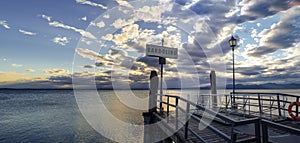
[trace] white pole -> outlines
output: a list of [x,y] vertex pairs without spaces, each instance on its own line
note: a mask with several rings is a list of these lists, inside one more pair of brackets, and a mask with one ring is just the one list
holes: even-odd
[[149,112],[155,112],[157,107],[157,101],[158,85],[158,79],[157,72],[155,71],[151,71],[150,80],[150,86],[149,101]]
[[212,70],[210,74],[210,78],[211,88],[211,94],[213,98],[212,99],[212,103],[213,107],[216,107],[218,103],[217,102],[217,98],[216,93],[217,95],[216,79],[216,75],[214,70]]
[[[159,63],[161,64],[161,73],[160,88],[160,112],[162,112],[162,102],[163,88],[163,63]],[[162,39],[162,48],[164,45],[164,39]],[[159,57],[159,60],[164,60],[162,58],[164,57]]]

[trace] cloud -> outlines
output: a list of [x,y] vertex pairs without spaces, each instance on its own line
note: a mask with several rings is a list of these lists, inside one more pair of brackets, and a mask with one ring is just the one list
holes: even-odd
[[65,84],[71,85],[72,83],[72,77],[70,76],[51,76],[48,80],[52,82],[53,82],[64,85]]
[[11,64],[12,67],[18,67],[16,68],[20,67],[23,67],[23,65],[19,64]]
[[85,16],[81,18],[81,20],[86,21],[87,21],[87,17]]
[[67,75],[71,73],[67,70],[63,69],[52,69],[50,70],[45,70],[44,73],[51,75]]
[[137,60],[135,61],[145,63],[147,66],[152,67],[159,67],[159,61],[157,57],[151,57],[145,56],[147,57],[141,57],[137,58]]
[[103,5],[96,3],[86,0],[76,0],[77,3],[82,4],[88,5],[96,7],[99,7],[103,9],[107,9],[107,7]]
[[168,26],[167,28],[167,32],[177,31],[176,30],[178,29],[176,27],[172,26]]
[[[244,22],[255,20],[262,17],[267,17],[275,14],[288,8],[276,8],[276,12],[267,11],[267,15],[257,14],[251,17],[248,13],[256,11],[249,9],[243,9],[244,14],[241,14],[241,7],[247,8],[247,5],[236,5],[234,1],[222,1],[216,0],[206,1],[208,0],[201,1],[195,0],[190,3],[182,2],[190,6],[185,9],[189,8],[197,13],[199,17],[203,18],[202,23],[191,22],[195,17],[189,13],[185,13],[181,8],[171,4],[170,5],[172,11],[168,12],[163,8],[152,6],[143,6],[134,10],[131,19],[117,18],[110,26],[119,30],[112,34],[107,34],[100,38],[114,44],[107,49],[113,48],[115,49],[105,51],[102,55],[91,50],[87,52],[87,49],[80,51],[80,55],[89,59],[96,61],[98,67],[105,67],[107,60],[111,61],[115,70],[114,74],[119,75],[119,79],[130,82],[137,82],[142,83],[148,79],[147,75],[142,77],[142,73],[146,73],[152,67],[157,67],[157,63],[155,60],[140,58],[135,60],[135,57],[130,57],[133,52],[139,54],[144,53],[145,47],[145,43],[156,41],[160,43],[163,31],[167,32],[169,38],[182,43],[179,50],[182,53],[184,49],[191,57],[195,64],[195,68],[201,73],[200,78],[207,79],[207,72],[212,67],[211,64],[226,68],[224,62],[231,61],[229,52],[232,50],[228,47],[228,38],[236,30],[240,23],[242,27]],[[270,60],[263,57],[257,63],[257,59],[246,55],[241,55],[254,49],[252,43],[248,43],[246,51],[240,49],[236,51],[237,57],[246,61],[236,61],[237,69],[237,76],[246,83],[248,78],[254,78],[263,75],[268,72],[273,72],[274,69],[269,68]],[[187,31],[191,33],[190,35],[181,35],[180,28],[172,24],[178,22],[178,16],[183,19],[185,23],[195,23],[194,30],[192,25]],[[176,77],[174,73],[177,72],[175,64],[171,65],[174,60],[170,60],[166,66],[166,71],[173,71],[169,73],[166,72],[166,79]],[[184,65],[184,70],[188,72],[191,68],[186,57],[182,57],[183,60],[177,61],[176,65]],[[256,30],[252,30],[252,37],[259,39],[262,38],[257,36],[261,28],[265,28],[266,24],[257,24],[254,28],[261,27]],[[159,26],[160,30],[154,30],[148,33],[145,31]],[[276,29],[273,29],[260,34],[266,35]],[[180,40],[186,40],[189,36],[189,43],[185,43]],[[221,73],[222,78],[226,78],[227,74]],[[118,11],[127,10],[129,9],[122,7]],[[217,51],[219,45],[221,49],[221,53]],[[129,73],[129,77],[125,77],[124,73]],[[176,13],[176,17],[172,17],[172,13]],[[99,77],[99,81],[107,78]],[[216,68],[217,72],[222,70]],[[210,35],[205,33],[214,33]],[[104,21],[107,25],[109,22]],[[228,67],[232,64],[228,63]],[[108,69],[109,68],[103,68],[103,70]],[[195,76],[193,72],[191,76]],[[259,5],[254,6],[259,8]],[[254,62],[250,59],[255,59]],[[130,10],[126,12],[130,13]],[[265,43],[263,45],[267,47]],[[224,53],[226,55],[220,55]],[[267,61],[267,63],[261,61]],[[140,79],[134,77],[140,77]]]
[[10,29],[10,27],[7,23],[7,21],[3,20],[5,21],[0,21],[0,25],[7,29]]
[[286,0],[250,0],[244,0],[239,3],[239,6],[242,6],[241,11],[241,16],[243,16],[248,17],[249,21],[251,19],[253,20],[270,16],[275,14],[279,12],[287,10],[292,7],[300,4],[298,0],[284,1]]
[[77,48],[76,51],[77,54],[85,58],[87,58],[93,61],[103,63],[101,64],[108,65],[113,65],[114,63],[114,61],[106,56],[104,56],[91,50],[82,48]]
[[246,76],[253,76],[261,74],[264,70],[267,70],[267,67],[259,66],[253,66],[249,67],[237,67],[236,69],[237,73],[239,73]]
[[66,37],[55,37],[53,40],[54,43],[64,46],[69,43],[69,39]]
[[93,65],[85,65],[84,68],[90,69],[96,67]]
[[33,36],[38,34],[36,33],[35,33],[27,31],[20,29],[19,28],[19,32],[25,35],[28,35]]
[[258,47],[253,49],[249,50],[249,55],[257,57],[268,54],[273,53],[279,50],[285,49],[296,46],[297,44],[300,40],[300,14],[299,16],[300,11],[300,7],[295,7],[282,14],[282,15],[279,22],[275,24],[272,25],[270,29],[266,29],[262,31],[262,32],[258,34],[261,38]]
[[110,15],[106,14],[102,16],[104,17],[103,18],[109,19],[110,17]]
[[112,34],[108,34],[102,37],[100,38],[104,40],[111,41],[113,39],[113,35]]
[[97,23],[95,22],[91,22],[92,27],[93,26],[98,26],[96,27],[101,28],[105,27],[105,23],[102,21],[98,22]]
[[111,40],[114,42],[118,45],[122,45],[127,43],[128,41],[128,40],[136,38],[139,34],[139,25],[135,24],[130,24],[122,28],[122,33],[120,34],[115,34],[113,39]]
[[122,27],[127,25],[135,23],[134,22],[134,20],[132,19],[127,19],[129,20],[118,18],[120,19],[115,20],[115,21],[112,25],[117,29],[122,28]]
[[96,39],[96,37],[92,34],[91,33],[81,29],[78,29],[78,28],[67,25],[64,24],[56,21],[53,21],[49,23],[50,26],[57,27],[65,29],[72,30],[79,33],[83,36],[91,39]]
[[[96,39],[96,37],[92,34],[91,33],[81,29],[71,26],[67,25],[57,21],[52,21],[52,18],[51,17],[46,15],[42,15],[42,18],[47,20],[50,23],[47,23],[51,26],[65,29],[70,30],[72,30],[80,34],[84,37],[92,39]],[[63,39],[65,43],[68,39],[67,40]],[[63,38],[65,37],[60,37]],[[59,40],[58,38],[57,40]]]
[[0,83],[5,83],[10,82],[21,81],[28,80],[31,78],[21,73],[13,72],[0,72]]
[[[167,11],[168,6],[166,5],[161,5],[159,6],[145,6],[136,10],[134,14],[134,19],[138,20],[142,20],[146,22],[161,22],[162,20],[162,13],[166,11]],[[171,5],[172,4],[168,5],[171,6]],[[163,7],[164,6],[166,7]]]
[[116,1],[119,5],[124,6],[129,8],[133,8],[133,6],[131,4],[124,0],[116,0]]
[[26,71],[32,73],[36,71],[33,69],[27,69]]
[[95,65],[97,67],[101,67],[105,65],[101,62],[96,62]]
[[[114,34],[108,34],[100,38],[103,40],[111,41],[119,48],[121,48],[128,51],[133,51],[144,52],[147,41],[152,40],[161,36],[161,34],[155,35],[155,30],[143,29],[137,24],[133,23],[129,23],[127,25],[122,27],[120,32]],[[119,21],[121,19],[119,19],[115,21]],[[125,22],[127,23],[129,21],[131,20],[129,20]]]
[[51,21],[51,17],[46,15],[41,15],[42,18],[47,20],[49,23]]

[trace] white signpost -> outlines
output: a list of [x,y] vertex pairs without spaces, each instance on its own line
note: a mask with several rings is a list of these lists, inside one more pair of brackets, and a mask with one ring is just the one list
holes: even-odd
[[152,45],[146,45],[146,56],[159,57],[159,64],[161,64],[161,74],[160,91],[160,112],[162,112],[162,96],[163,92],[162,90],[163,72],[163,64],[166,64],[166,62],[165,58],[169,58],[176,59],[178,58],[178,50],[177,48],[173,48],[165,47],[163,45],[164,41],[162,38],[162,46]]
[[168,58],[177,59],[178,57],[178,49],[176,48],[171,48],[162,46],[152,45],[146,45],[146,55],[148,56],[152,56],[159,57]]

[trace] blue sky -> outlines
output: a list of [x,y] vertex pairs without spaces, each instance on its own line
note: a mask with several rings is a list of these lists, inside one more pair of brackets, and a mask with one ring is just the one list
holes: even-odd
[[89,87],[95,84],[99,87],[122,87],[128,85],[135,87],[147,87],[150,70],[158,70],[157,59],[144,56],[146,44],[161,44],[161,38],[165,39],[164,46],[178,48],[181,55],[177,60],[171,59],[167,60],[165,76],[165,87],[177,87],[185,81],[192,81],[189,86],[208,86],[209,71],[215,69],[220,86],[231,84],[232,68],[232,57],[228,42],[232,34],[238,39],[239,44],[235,51],[236,57],[236,68],[237,84],[253,84],[276,83],[281,84],[300,83],[300,13],[299,0],[284,1],[280,0],[239,0],[235,1],[229,0],[171,0],[149,1],[101,0],[64,0],[56,1],[46,0],[42,1],[36,0],[2,0],[0,4],[0,37],[1,41],[0,64],[0,87],[27,88],[72,88],[72,77],[80,87]]

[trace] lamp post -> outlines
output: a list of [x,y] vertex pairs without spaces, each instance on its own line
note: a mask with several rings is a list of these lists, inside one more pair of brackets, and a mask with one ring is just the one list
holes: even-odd
[[[163,65],[166,64],[166,59],[163,57],[159,57],[159,63],[161,66],[161,70],[160,75],[161,73],[160,86],[160,112],[164,111],[163,110],[162,103],[163,87]],[[162,39],[162,49],[164,46],[164,39]]]
[[233,78],[232,82],[233,86],[232,88],[233,92],[232,90],[233,94],[233,102],[234,108],[236,108],[235,103],[235,95],[234,97],[235,89],[235,74],[234,59],[234,48],[237,44],[236,40],[237,41],[233,36],[232,36],[230,40],[229,41],[230,46],[232,49],[233,65],[232,63],[233,69]]

